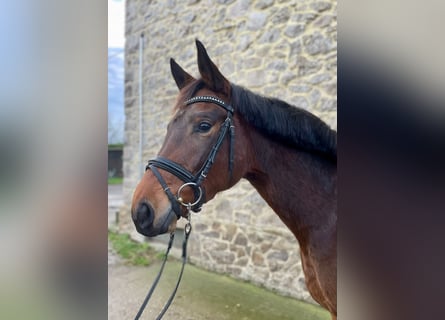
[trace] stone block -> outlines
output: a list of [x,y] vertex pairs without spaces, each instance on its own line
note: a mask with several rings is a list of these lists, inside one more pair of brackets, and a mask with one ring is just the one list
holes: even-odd
[[232,208],[229,200],[225,199],[221,199],[215,209],[215,210],[224,215],[226,215],[231,214],[232,210]]
[[197,232],[201,232],[205,231],[209,229],[209,226],[208,225],[204,223],[194,222],[193,225],[193,230]]
[[295,25],[290,25],[285,28],[284,33],[287,36],[291,38],[294,38],[301,34],[302,34],[305,29],[305,26],[302,24],[293,24]]
[[263,254],[267,252],[268,252],[268,251],[272,246],[272,244],[270,243],[263,243],[262,245],[261,243],[260,249]]
[[248,258],[246,257],[242,257],[240,258],[235,261],[235,265],[242,266],[243,266],[243,267],[247,265],[248,261]]
[[321,53],[325,54],[329,52],[331,50],[332,46],[331,40],[318,32],[314,32],[316,33],[306,36],[303,37],[303,44],[306,51],[308,53],[311,55],[316,55]]
[[229,265],[233,263],[235,259],[235,257],[234,253],[225,251],[213,251],[209,252],[209,254],[214,261],[221,266],[225,265]]
[[322,64],[316,59],[308,59],[302,56],[299,56],[297,61],[298,73],[299,76],[303,76],[312,74],[316,73],[322,68]]
[[212,229],[216,231],[221,231],[222,227],[222,224],[219,222],[213,222],[212,225]]
[[226,77],[230,77],[235,71],[235,64],[233,63],[234,62],[230,60],[222,63],[220,69]]
[[322,86],[322,87],[325,91],[325,92],[331,96],[337,96],[337,85],[336,81],[333,83],[329,83],[325,85]]
[[305,93],[310,91],[311,90],[311,86],[304,84],[294,84],[294,81],[292,81],[291,86],[289,88],[291,92],[296,93]]
[[232,275],[236,276],[240,276],[242,272],[242,269],[238,267],[230,266],[228,266],[226,270],[228,270],[226,271]]
[[317,84],[321,84],[319,83],[325,82],[331,79],[331,74],[327,73],[321,73],[323,74],[318,74],[312,77],[308,80],[308,82],[314,85]]
[[[280,96],[281,89],[279,85],[272,85],[263,88],[263,94],[266,96],[272,97],[276,97],[276,98]],[[277,83],[278,78],[277,74],[275,77],[275,81],[269,81],[269,83]]]
[[252,263],[257,266],[265,266],[265,263],[264,258],[261,252],[256,250],[252,253],[252,255],[251,260],[252,258]]
[[325,100],[321,102],[320,110],[325,112],[330,111],[335,111],[337,108],[337,103],[336,99]]
[[255,8],[260,9],[265,9],[273,5],[274,4],[274,0],[257,0],[256,3]]
[[249,9],[250,5],[250,0],[237,0],[229,9],[228,14],[225,19],[229,18],[231,19],[245,16]]
[[133,85],[132,84],[128,84],[126,85],[125,86],[124,93],[126,97],[133,97],[134,92],[133,87]]
[[234,215],[235,221],[236,223],[243,224],[245,225],[250,224],[251,219],[250,218],[250,214],[242,212],[235,212],[235,217]]
[[323,28],[330,25],[334,20],[335,22],[335,17],[330,15],[323,15],[319,17],[314,21],[314,26],[316,26],[320,28]]
[[206,237],[213,238],[218,238],[220,237],[220,233],[216,231],[209,231],[207,232],[202,232],[202,235]]
[[313,21],[316,17],[318,15],[311,13],[301,13],[293,15],[292,16],[290,20],[292,22],[301,22],[306,25],[309,22]]
[[258,67],[261,66],[262,62],[262,59],[259,57],[252,57],[245,60],[242,66],[243,70],[248,69],[253,69]]
[[251,33],[247,33],[249,34],[245,34],[239,37],[237,46],[237,50],[238,52],[242,52],[246,50],[251,44],[253,41]]
[[270,62],[269,62],[266,67],[269,70],[275,70],[282,71],[286,70],[288,64],[284,61],[282,60],[274,60]]
[[294,61],[297,57],[302,51],[302,47],[301,42],[300,40],[295,40],[295,41],[291,43],[290,47],[289,60]]
[[236,250],[233,252],[236,252],[236,256],[237,258],[246,257],[247,255],[247,254],[243,247],[236,246]]
[[131,24],[133,20],[137,17],[138,11],[138,3],[133,1],[133,2],[130,1],[126,3],[126,24]]
[[126,46],[126,53],[137,53],[139,50],[139,35],[137,34],[132,34],[134,35],[127,36],[126,39],[125,48]]
[[270,44],[276,42],[280,37],[280,30],[276,28],[272,28],[274,29],[263,29],[262,32],[263,32],[258,41],[258,43],[262,44],[265,43]]
[[212,239],[210,240],[204,238],[206,237],[200,237],[200,242],[202,243],[202,247],[204,251],[209,252],[213,252],[215,251],[220,252],[224,251],[228,249],[228,245],[227,243]]
[[320,2],[314,2],[310,4],[310,7],[314,10],[318,12],[322,12],[331,9],[332,5],[330,2],[322,1],[318,1]]
[[309,107],[309,104],[306,98],[302,96],[296,96],[292,98],[291,103],[297,107],[301,108],[306,109]]
[[285,72],[281,75],[280,79],[280,83],[283,85],[286,85],[291,81],[297,77],[297,75],[295,73],[291,72]]
[[232,224],[227,224],[224,229],[222,236],[222,238],[223,240],[232,241],[233,238],[237,230],[237,226]]
[[247,240],[246,236],[240,233],[239,232],[235,238],[234,242],[236,245],[245,246],[247,245]]
[[309,101],[311,105],[316,105],[320,99],[321,95],[320,91],[317,89],[313,89],[309,96]]
[[275,25],[282,23],[286,23],[289,20],[290,16],[290,11],[288,7],[282,7],[284,8],[280,8],[271,18],[271,22]]
[[255,31],[263,28],[266,23],[267,19],[267,13],[263,12],[253,12],[248,15],[247,25],[248,30]]
[[130,97],[125,99],[125,109],[134,107],[136,104],[136,98],[130,98]]
[[280,263],[276,261],[272,260],[273,261],[269,261],[268,264],[269,267],[271,272],[275,272],[279,271],[283,269],[283,263]]
[[267,254],[267,258],[269,261],[274,260],[287,261],[289,256],[286,250],[277,250],[279,251],[274,251]]
[[245,73],[245,78],[246,86],[254,88],[259,87],[266,84],[265,81],[266,72],[263,70],[255,70]]

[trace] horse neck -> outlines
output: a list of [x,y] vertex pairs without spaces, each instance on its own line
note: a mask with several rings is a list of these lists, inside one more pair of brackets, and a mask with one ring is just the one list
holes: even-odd
[[271,140],[252,128],[250,137],[252,142],[252,151],[251,167],[244,177],[253,185],[265,200],[300,241],[305,241],[315,230],[335,228],[336,220],[336,165],[319,156],[293,149]]

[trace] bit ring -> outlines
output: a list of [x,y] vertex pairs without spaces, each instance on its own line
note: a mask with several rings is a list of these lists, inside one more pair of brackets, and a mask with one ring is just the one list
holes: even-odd
[[[192,207],[198,204],[202,198],[202,191],[201,187],[194,182],[188,182],[184,184],[178,189],[177,196],[177,200],[182,206],[187,207]],[[183,201],[183,197],[182,199],[181,194],[182,190],[186,187],[190,187],[195,190],[197,190],[199,191],[199,195],[195,201],[196,202],[190,203],[184,203]]]

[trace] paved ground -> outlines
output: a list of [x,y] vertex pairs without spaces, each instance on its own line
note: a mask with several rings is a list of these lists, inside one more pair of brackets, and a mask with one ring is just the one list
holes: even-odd
[[123,199],[123,188],[121,184],[117,185],[108,185],[108,226],[109,228],[113,226],[116,222],[116,214],[120,207],[124,204]]
[[[255,286],[220,275],[201,270],[191,265],[186,265],[183,279],[173,303],[163,318],[165,320],[257,320],[289,319],[308,320],[327,320],[331,318],[325,311],[318,307],[292,299],[283,297]],[[159,269],[160,264],[159,260],[148,267],[138,267],[125,264],[109,246],[108,263],[108,320],[120,320],[133,319]],[[155,319],[169,296],[176,281],[180,266],[180,261],[172,259],[167,262],[164,274],[141,319]],[[114,213],[122,203],[122,186],[109,186],[109,226],[113,224]]]

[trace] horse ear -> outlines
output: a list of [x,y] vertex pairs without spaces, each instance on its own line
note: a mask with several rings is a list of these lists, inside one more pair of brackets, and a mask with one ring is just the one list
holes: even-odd
[[185,71],[177,64],[175,60],[171,58],[170,61],[171,72],[174,79],[177,85],[180,90],[186,86],[190,82],[195,80],[192,76]]
[[196,40],[196,43],[198,55],[198,67],[202,78],[207,86],[213,91],[222,93],[228,96],[230,92],[230,84],[228,80],[223,76],[216,66],[211,60],[208,55],[204,46],[199,40]]

